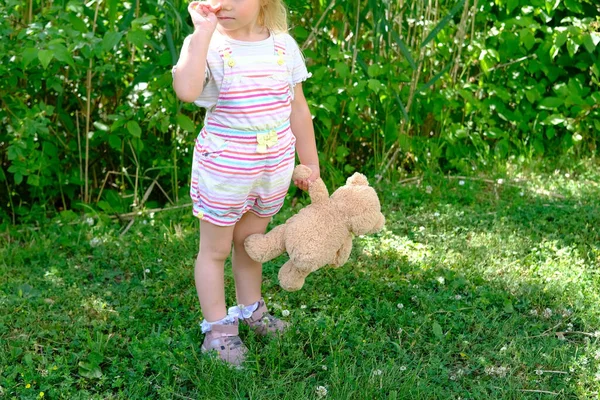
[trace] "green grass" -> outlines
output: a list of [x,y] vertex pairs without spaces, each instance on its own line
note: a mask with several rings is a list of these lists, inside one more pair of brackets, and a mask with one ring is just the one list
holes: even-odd
[[[541,176],[508,168],[502,184],[431,176],[402,185],[386,184],[381,196],[388,222],[383,233],[355,239],[352,257],[342,269],[322,269],[309,277],[303,290],[290,294],[277,287],[277,270],[285,256],[264,266],[264,294],[276,316],[289,309],[292,328],[282,339],[264,340],[242,328],[241,335],[251,350],[246,370],[235,371],[200,353],[200,314],[194,287],[192,267],[198,245],[197,222],[182,210],[141,217],[121,239],[116,225],[105,217],[95,217],[93,226],[81,221],[74,214],[64,213],[37,231],[26,229],[3,236],[0,257],[0,397],[20,398],[73,399],[308,399],[317,398],[317,387],[324,386],[330,399],[597,399],[600,379],[600,168],[587,166],[566,176],[564,171]],[[232,276],[228,267],[226,278],[229,306],[234,298]],[[274,223],[281,222],[294,211],[288,205]]]

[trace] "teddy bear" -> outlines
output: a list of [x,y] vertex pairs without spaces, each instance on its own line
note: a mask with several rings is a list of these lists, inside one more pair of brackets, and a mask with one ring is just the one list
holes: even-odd
[[[289,259],[281,268],[278,274],[280,285],[285,291],[295,291],[301,289],[308,275],[326,265],[340,267],[348,260],[351,252],[353,235],[361,235],[379,232],[383,228],[385,221],[377,194],[369,184],[367,179],[362,173],[355,173],[346,180],[346,185],[337,189],[330,198],[326,185],[320,178],[310,184],[308,191],[312,203],[303,208],[283,224],[275,227],[266,234],[253,234],[246,238],[245,247],[247,254],[254,260],[262,263],[271,260],[285,252],[289,254]],[[309,167],[299,164],[294,170],[293,179],[305,179],[312,173]]]

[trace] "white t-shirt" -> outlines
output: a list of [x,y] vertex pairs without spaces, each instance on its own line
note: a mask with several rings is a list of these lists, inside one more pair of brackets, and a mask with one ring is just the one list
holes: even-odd
[[[233,56],[259,56],[261,55],[270,56],[274,54],[274,37],[272,31],[268,39],[252,42],[235,40],[228,37],[215,30],[210,42],[207,58],[207,64],[203,92],[194,103],[199,106],[210,110],[216,105],[224,76],[223,61],[218,51],[223,45],[230,46]],[[309,78],[312,74],[308,72],[301,52],[297,43],[288,33],[282,34],[285,42],[285,53],[286,63],[289,73],[289,82],[293,100],[294,97],[294,86],[298,83],[302,82]],[[190,39],[189,35],[184,42],[184,46]],[[173,69],[173,74],[177,67],[176,65]]]

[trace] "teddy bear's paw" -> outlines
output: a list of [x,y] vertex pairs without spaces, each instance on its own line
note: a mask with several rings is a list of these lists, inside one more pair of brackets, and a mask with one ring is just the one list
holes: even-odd
[[304,280],[301,282],[290,282],[280,281],[280,284],[281,288],[285,290],[285,291],[292,292],[300,290],[303,286],[304,284]]
[[245,240],[244,245],[246,252],[251,259],[257,262],[263,263],[269,260],[268,257],[268,243],[265,239],[265,235],[259,234],[254,234],[249,236]]
[[300,290],[303,286],[305,282],[306,274],[300,272],[294,265],[293,267],[292,261],[287,261],[281,268],[278,274],[278,277],[280,285],[284,290],[291,292]]

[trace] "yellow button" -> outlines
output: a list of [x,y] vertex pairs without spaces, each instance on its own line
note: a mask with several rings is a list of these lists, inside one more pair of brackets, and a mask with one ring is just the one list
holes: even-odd
[[233,59],[229,59],[228,64],[231,68],[232,67],[235,65],[235,61]]
[[277,53],[280,55],[283,55],[284,53],[282,49],[278,49]]
[[283,65],[285,62],[283,58],[279,58],[281,59],[277,59],[279,60],[277,61],[279,65]]

